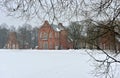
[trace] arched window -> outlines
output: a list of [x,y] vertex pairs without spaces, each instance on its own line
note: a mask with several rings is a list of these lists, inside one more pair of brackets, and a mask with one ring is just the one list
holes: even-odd
[[53,48],[53,44],[50,40],[49,44],[49,48]]

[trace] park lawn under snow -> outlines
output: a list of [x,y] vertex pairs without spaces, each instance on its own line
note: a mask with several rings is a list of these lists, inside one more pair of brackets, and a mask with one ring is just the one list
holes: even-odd
[[91,58],[87,53],[88,50],[0,50],[0,78],[95,78],[92,73],[90,72],[94,70],[94,67],[92,66],[92,62]]

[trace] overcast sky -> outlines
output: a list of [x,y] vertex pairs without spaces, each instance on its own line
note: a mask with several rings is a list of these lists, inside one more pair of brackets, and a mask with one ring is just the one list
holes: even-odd
[[[12,16],[7,16],[7,14],[1,11],[0,14],[0,24],[5,23],[10,27],[11,26],[13,26],[17,27],[23,25],[25,23],[32,25],[34,28],[35,26],[39,27],[45,22],[38,19],[34,19],[27,21],[23,19],[19,18],[16,18]],[[69,24],[67,23],[63,22],[62,21],[63,25],[67,26]],[[55,22],[55,24],[56,24],[56,23]]]
[[7,14],[5,12],[1,11],[0,12],[0,24],[5,23],[9,26],[13,26],[17,27],[20,26],[25,23],[31,24],[33,26],[38,26],[38,27],[42,24],[41,21],[40,21],[36,19],[32,19],[31,21],[27,21],[19,18],[16,18],[12,16],[7,16]]
[[[16,18],[12,16],[7,16],[7,14],[3,12],[0,12],[0,24],[5,23],[10,27],[11,26],[13,26],[17,27],[23,25],[25,23],[32,25],[34,28],[35,26],[39,27],[45,22],[38,19],[34,19],[27,21],[23,19],[19,18]],[[64,26],[67,26],[68,24],[69,23],[62,22]],[[56,24],[56,23],[55,22],[55,24]]]
[[[63,14],[65,13],[63,13],[62,15],[63,15],[63,16],[58,16],[60,15],[59,14],[59,13],[55,13],[58,14],[59,15],[56,15],[57,16],[61,17],[60,18],[56,20],[58,21],[54,20],[54,22],[49,19],[50,18],[53,18],[53,16],[52,14],[49,18],[49,16],[47,18],[46,13],[44,15],[44,12],[45,11],[40,11],[39,15],[40,14],[41,18],[42,17],[46,16],[44,20],[42,21],[39,19],[35,19],[35,18],[26,22],[27,21],[19,18],[16,18],[12,16],[7,16],[7,13],[4,8],[2,10],[0,6],[0,24],[5,23],[9,26],[13,26],[17,27],[23,25],[25,23],[27,23],[33,26],[34,27],[35,26],[39,27],[43,24],[45,20],[48,20],[51,25],[52,21],[54,24],[63,23],[64,26],[68,26],[69,24],[69,22],[74,21],[82,20],[83,18],[84,17],[80,17],[78,18],[77,16],[77,19],[75,13],[74,15],[70,17],[68,17],[72,14],[68,12],[71,10],[65,11],[66,13],[65,14],[68,14],[66,15],[65,16]],[[43,12],[43,14],[41,14],[41,12]],[[15,13],[20,13],[18,12],[17,12]]]

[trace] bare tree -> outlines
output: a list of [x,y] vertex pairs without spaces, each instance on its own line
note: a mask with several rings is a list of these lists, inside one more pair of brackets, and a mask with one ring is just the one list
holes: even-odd
[[18,31],[18,39],[20,43],[20,48],[25,49],[31,48],[32,46],[32,30],[31,32],[32,28],[31,25],[27,24],[23,24],[23,26],[19,27],[17,33]]
[[81,41],[82,37],[82,34],[83,26],[78,23],[80,22],[71,22],[71,24],[69,26],[67,32],[68,30],[68,38],[71,44],[72,42],[73,46],[74,49],[78,49],[83,46],[80,46]]
[[[30,19],[34,17],[38,17],[40,19],[48,19],[54,22],[55,21],[60,21],[62,20],[66,21],[76,20],[80,20],[81,18],[86,19],[90,18],[95,22],[99,24],[99,21],[104,21],[109,20],[109,22],[100,24],[101,25],[100,28],[103,29],[107,29],[107,31],[111,31],[116,35],[118,40],[120,39],[120,25],[116,23],[116,21],[120,22],[120,0],[0,0],[0,4],[2,8],[8,11],[8,15],[17,16],[15,17],[20,17],[28,19]],[[110,63],[109,60],[110,58],[112,61],[112,63],[120,63],[119,60],[116,59],[115,56],[119,55],[118,52],[118,51],[119,50],[115,49],[117,52],[113,53],[117,55],[113,56],[110,55],[100,47],[97,44],[96,46],[100,49],[101,49],[104,54],[105,54],[107,59],[101,60],[97,59],[97,60],[93,57],[97,62],[101,62],[104,66],[106,63],[106,68],[108,68],[107,70],[105,70],[108,75],[109,71],[108,70],[110,65],[111,65],[111,61]],[[105,33],[100,34],[97,38],[104,35]],[[104,78],[108,78],[110,76],[106,75],[106,77]],[[115,30],[116,26],[118,28],[117,31]],[[114,31],[110,29],[113,28],[114,30]],[[115,39],[117,38],[115,37],[114,37]],[[106,27],[101,27],[104,26]]]
[[5,48],[6,43],[8,38],[8,31],[9,33],[8,25],[4,23],[0,25],[0,48]]
[[118,0],[93,0],[95,1],[89,0],[1,0],[0,3],[1,1],[1,6],[2,6],[7,10],[9,15],[13,15],[17,17],[23,17],[28,18],[37,16],[38,18],[42,19],[50,17],[48,18],[52,20],[57,20],[62,19],[62,20],[66,18],[68,20],[75,18],[78,20],[82,17],[80,16],[87,16],[87,18],[92,17],[94,16],[96,20],[96,16],[95,15],[99,16],[106,19],[106,18],[112,20],[118,19],[119,18],[120,10],[120,6],[119,8],[120,1]]
[[49,19],[51,21],[60,21],[65,20],[63,21],[68,20],[66,21],[73,19],[80,19],[81,14],[83,17],[83,13],[81,12],[88,12],[83,10],[82,9],[87,1],[81,0],[2,0],[0,1],[1,3],[2,8],[4,8],[8,13],[8,15],[12,16],[19,17],[27,19],[30,19],[36,17],[40,19],[41,20],[45,19]]

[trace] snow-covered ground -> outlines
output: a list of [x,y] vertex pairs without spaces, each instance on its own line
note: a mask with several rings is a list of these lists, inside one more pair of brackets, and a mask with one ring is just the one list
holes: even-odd
[[91,58],[86,52],[86,50],[0,50],[0,78],[95,78],[91,72],[92,71],[93,71],[94,66],[93,68]]

